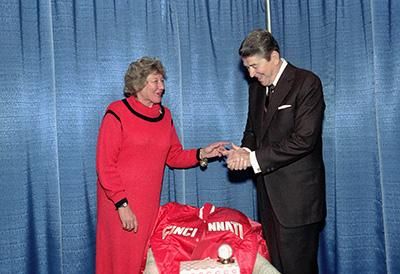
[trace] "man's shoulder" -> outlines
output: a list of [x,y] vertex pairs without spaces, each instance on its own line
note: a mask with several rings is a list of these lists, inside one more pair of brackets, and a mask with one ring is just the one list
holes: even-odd
[[296,66],[289,63],[288,64],[284,72],[290,73],[302,78],[315,78],[319,80],[319,76],[310,69],[302,68]]

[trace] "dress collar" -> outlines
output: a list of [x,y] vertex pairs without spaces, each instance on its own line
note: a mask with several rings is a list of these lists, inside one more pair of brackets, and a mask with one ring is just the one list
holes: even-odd
[[135,115],[140,118],[151,122],[155,122],[160,121],[163,117],[165,113],[164,107],[160,104],[155,104],[151,107],[146,106],[137,100],[134,96],[130,96],[129,98],[121,100],[123,101],[123,102],[130,111]]

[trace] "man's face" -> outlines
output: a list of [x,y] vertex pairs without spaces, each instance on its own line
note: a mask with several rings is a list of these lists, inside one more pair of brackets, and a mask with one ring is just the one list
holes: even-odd
[[277,52],[273,52],[269,61],[260,55],[255,55],[247,57],[243,57],[242,60],[243,64],[247,69],[251,78],[255,77],[263,86],[271,85],[279,70],[279,55]]

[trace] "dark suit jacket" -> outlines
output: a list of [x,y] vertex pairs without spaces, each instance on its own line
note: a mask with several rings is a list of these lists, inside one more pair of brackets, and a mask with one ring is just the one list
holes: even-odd
[[293,227],[322,221],[326,215],[325,192],[325,177],[322,153],[322,125],[325,106],[320,79],[312,72],[297,68],[289,63],[280,78],[271,97],[267,112],[264,111],[265,92],[266,88],[257,81],[251,83],[249,89],[249,109],[247,122],[242,142],[242,147],[247,147],[254,151],[262,172],[257,175],[257,184],[265,184],[272,207],[280,223],[286,227]]

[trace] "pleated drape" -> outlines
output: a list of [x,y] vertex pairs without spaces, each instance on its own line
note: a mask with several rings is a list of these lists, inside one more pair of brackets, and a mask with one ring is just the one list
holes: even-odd
[[[225,140],[239,142],[247,109],[247,86],[237,51],[241,40],[253,28],[264,27],[265,19],[264,1],[223,0],[219,1],[146,0],[124,1],[99,0],[91,1],[59,0],[17,1],[5,0],[0,3],[0,63],[0,184],[0,273],[94,273],[95,224],[96,220],[96,189],[95,148],[98,128],[107,104],[123,97],[123,77],[129,62],[145,55],[158,57],[166,67],[167,73],[165,104],[171,109],[181,141],[187,148],[204,146],[214,141]],[[173,200],[198,205],[207,201],[217,205],[236,207],[255,219],[254,189],[251,181],[244,177],[231,182],[223,162],[212,162],[207,170],[166,170],[162,202]]]
[[295,64],[312,70],[322,78],[327,106],[324,123],[324,156],[327,173],[327,190],[328,218],[321,242],[320,263],[322,273],[400,273],[399,225],[400,219],[400,204],[398,198],[400,194],[400,146],[398,140],[400,136],[399,122],[400,90],[399,48],[400,18],[394,15],[400,12],[400,3],[396,1],[365,0],[361,1],[303,1],[291,0],[287,1],[271,1],[272,30],[281,43],[284,56]]

